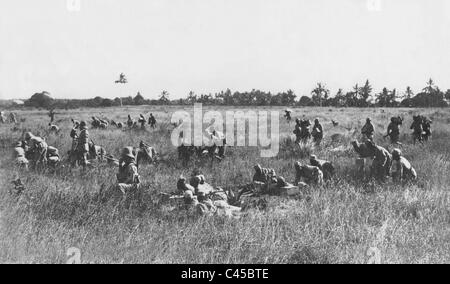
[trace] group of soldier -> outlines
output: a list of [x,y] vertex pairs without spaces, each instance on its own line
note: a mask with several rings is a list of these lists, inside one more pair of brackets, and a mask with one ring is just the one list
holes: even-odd
[[17,118],[15,113],[11,112],[9,115],[9,120],[4,111],[0,111],[0,123],[15,123],[13,124],[17,123]]
[[[254,166],[254,176],[251,184],[247,185],[235,194],[232,190],[224,190],[220,188],[214,188],[205,181],[205,177],[197,171],[193,173],[189,182],[182,176],[178,181],[176,194],[182,197],[184,206],[190,210],[194,210],[202,214],[218,214],[222,212],[227,215],[232,215],[240,211],[243,199],[248,196],[273,195],[296,195],[304,189],[322,185],[333,177],[335,173],[335,169],[331,161],[319,159],[314,155],[310,155],[309,164],[294,162],[295,179],[293,183],[286,182],[285,178],[276,174],[274,169],[262,167],[258,164]],[[155,149],[142,141],[137,148],[131,146],[123,147],[119,160],[110,155],[106,155],[106,151],[94,143],[89,134],[87,122],[72,119],[73,125],[70,134],[72,141],[72,146],[69,152],[69,159],[71,166],[82,166],[86,168],[93,159],[107,160],[108,164],[118,167],[116,188],[125,195],[139,189],[141,181],[138,171],[141,162],[155,163],[158,159],[158,155]],[[361,131],[364,138],[362,143],[351,142],[360,159],[371,159],[370,177],[380,181],[384,181],[391,176],[394,182],[403,182],[417,179],[417,173],[410,163],[402,154],[401,150],[396,148],[391,152],[380,146],[375,144],[374,137],[375,129],[369,117]],[[55,169],[60,162],[60,156],[57,148],[47,145],[46,140],[27,131],[23,141],[19,141],[14,147],[15,163],[21,167],[28,168],[29,164],[35,169],[41,166],[45,166]],[[209,126],[205,131],[206,136],[210,138],[204,147],[185,146],[182,131],[179,136],[181,141],[178,153],[181,160],[189,159],[192,154],[205,155],[210,155],[221,160],[225,157],[226,138],[224,134]],[[311,123],[305,119],[296,119],[295,132],[297,142],[306,141],[312,137],[315,143],[320,144],[323,138],[323,127],[316,118],[311,132],[310,129]],[[403,120],[399,117],[393,117],[388,127],[387,134],[391,139],[391,143],[399,143],[399,128]],[[422,116],[415,116],[411,129],[415,129],[417,122],[421,125],[421,135],[429,137],[431,133],[430,120]],[[102,128],[102,124],[108,125],[107,121],[92,117],[92,128]],[[151,114],[148,122],[153,128],[156,121]],[[129,115],[127,125],[131,127],[135,124]],[[145,124],[145,118],[141,115],[138,121],[141,125]],[[53,125],[54,113],[49,124]]]
[[296,121],[295,128],[293,132],[296,136],[295,144],[301,142],[305,143],[311,139],[312,136],[314,142],[316,145],[320,145],[320,144],[323,139],[323,128],[319,121],[318,117],[314,120],[314,124],[312,128],[312,132],[310,129],[311,124],[310,120],[306,119],[298,119],[297,117]]

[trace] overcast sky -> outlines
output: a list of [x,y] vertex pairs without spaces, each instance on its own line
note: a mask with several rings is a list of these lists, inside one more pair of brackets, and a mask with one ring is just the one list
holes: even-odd
[[[145,98],[156,98],[162,90],[167,90],[173,98],[185,97],[190,90],[199,93],[213,93],[228,88],[241,91],[256,89],[275,92],[291,89],[299,96],[310,93],[316,82],[324,82],[334,93],[338,88],[349,89],[356,83],[362,83],[369,78],[377,92],[383,87],[403,89],[409,85],[417,92],[431,76],[442,89],[450,88],[450,0],[381,0],[381,10],[369,9],[366,0],[123,0],[82,0],[79,12],[68,11],[66,0],[0,0],[0,98],[28,98],[35,92],[47,90],[56,98],[87,98],[97,96],[110,97],[135,95],[138,90]],[[123,86],[114,83],[121,71],[127,75],[129,83]]]

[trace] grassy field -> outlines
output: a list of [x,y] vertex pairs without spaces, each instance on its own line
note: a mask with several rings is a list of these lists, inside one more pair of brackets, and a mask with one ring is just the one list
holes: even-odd
[[[203,161],[184,167],[176,159],[176,148],[170,144],[170,118],[172,113],[182,107],[145,107],[138,107],[58,111],[56,122],[61,128],[60,134],[48,134],[47,129],[48,119],[47,112],[35,110],[17,112],[20,122],[15,128],[10,124],[0,125],[0,263],[64,263],[68,260],[67,249],[74,246],[80,250],[82,263],[372,263],[450,263],[450,109],[376,109],[294,108],[294,117],[320,118],[325,130],[325,138],[322,146],[293,147],[292,139],[294,123],[288,124],[282,117],[284,108],[259,108],[280,111],[280,126],[281,138],[279,155],[272,158],[261,158],[259,150],[253,147],[232,147],[228,149],[227,158],[221,162]],[[12,145],[27,129],[46,137],[48,144],[59,148],[64,155],[72,144],[69,135],[71,127],[70,118],[89,120],[92,115],[102,114],[110,119],[125,121],[128,113],[135,117],[152,111],[158,122],[157,130],[125,131],[117,129],[89,130],[95,142],[117,157],[123,146],[138,146],[140,140],[145,140],[163,154],[165,160],[156,166],[148,165],[139,168],[144,187],[141,192],[125,201],[106,193],[114,183],[117,169],[101,164],[84,173],[79,169],[62,169],[55,173],[20,172],[12,167]],[[211,185],[234,188],[251,181],[254,163],[259,163],[264,167],[271,167],[288,181],[294,182],[294,161],[307,162],[307,155],[311,153],[334,162],[337,172],[335,179],[323,187],[314,188],[295,199],[276,197],[267,198],[268,204],[266,210],[250,209],[238,219],[192,216],[157,203],[157,193],[175,191],[177,178],[181,175],[189,176],[194,167],[198,167]],[[359,131],[367,117],[371,117],[376,129],[376,142],[392,151],[388,140],[383,139],[389,118],[394,115],[402,115],[406,119],[401,131],[402,150],[417,170],[419,179],[417,183],[406,186],[365,182],[354,173],[355,154],[349,144],[351,140],[359,138]],[[433,138],[426,145],[412,145],[409,128],[413,114],[425,114],[433,119]],[[20,176],[27,189],[20,195],[10,194],[11,181]],[[207,107],[203,109],[223,111],[237,109],[224,107]],[[331,119],[338,121],[340,126],[333,127]],[[188,113],[193,107],[183,107]]]

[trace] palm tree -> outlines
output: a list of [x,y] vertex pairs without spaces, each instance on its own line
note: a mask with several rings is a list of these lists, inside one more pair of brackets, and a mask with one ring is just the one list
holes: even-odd
[[160,99],[159,100],[164,103],[166,103],[170,100],[169,99],[170,94],[166,91],[164,89],[160,95]]
[[427,88],[426,86],[423,90],[424,92],[429,94],[433,93],[435,89],[435,85],[433,80],[430,78],[427,82]]
[[404,97],[407,99],[411,99],[412,96],[414,96],[414,94],[410,86],[407,86],[406,90],[404,94]]
[[326,87],[325,84],[318,82],[316,88],[313,89],[311,93],[312,94],[312,98],[315,104],[318,103],[320,107],[321,105],[322,107],[322,101],[325,97],[325,99],[328,97],[329,91]]

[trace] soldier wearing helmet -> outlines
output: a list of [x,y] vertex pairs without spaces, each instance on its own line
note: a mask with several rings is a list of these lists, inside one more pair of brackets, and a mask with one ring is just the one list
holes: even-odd
[[390,124],[388,126],[387,131],[387,135],[384,137],[389,136],[392,144],[396,144],[399,143],[399,138],[400,132],[399,125],[401,124],[401,120],[397,119],[394,117],[392,117],[391,120]]
[[134,190],[138,188],[140,183],[138,171],[135,162],[135,157],[133,153],[133,147],[125,147],[122,151],[120,160],[119,161],[119,172],[117,175],[118,189],[124,194],[130,191]]
[[27,143],[28,147],[28,153],[27,153],[31,158],[32,166],[35,167],[39,165],[45,166],[47,160],[46,157],[48,145],[43,138],[33,135],[30,131],[25,134],[25,142]]
[[417,174],[415,170],[407,159],[402,156],[402,153],[400,149],[394,149],[392,152],[392,158],[393,160],[390,171],[394,182],[399,182],[412,180],[416,180],[417,178]]
[[314,122],[314,125],[312,131],[312,135],[315,143],[318,145],[320,144],[323,138],[323,128],[321,124],[320,123],[318,118],[316,118]]
[[323,184],[323,173],[319,168],[315,166],[303,165],[302,166],[300,162],[296,162],[295,164],[296,178],[294,184],[294,185],[298,185],[302,180],[307,184],[311,185],[312,184],[319,185]]
[[83,167],[86,167],[89,163],[88,164],[89,143],[89,134],[87,125],[86,121],[81,121],[79,126],[80,130],[81,130],[77,139],[77,146],[78,160],[82,162]]
[[369,118],[366,119],[366,123],[363,127],[361,131],[361,132],[363,135],[364,140],[373,140],[374,130],[375,132],[373,124],[371,123],[371,119]]
[[318,159],[316,156],[317,155],[311,155],[310,158],[310,163],[311,165],[319,168],[323,173],[324,179],[327,180],[331,179],[334,174],[334,167],[330,161]]

